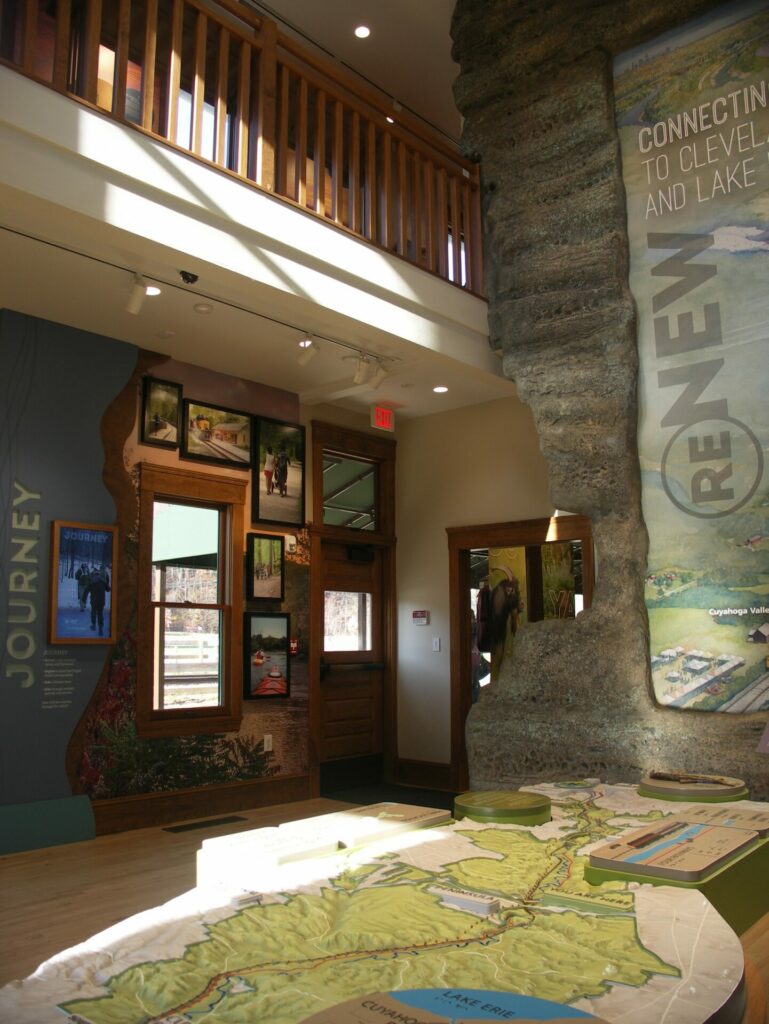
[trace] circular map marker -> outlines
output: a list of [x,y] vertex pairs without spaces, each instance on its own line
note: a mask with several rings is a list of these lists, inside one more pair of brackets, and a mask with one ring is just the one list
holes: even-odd
[[479,791],[460,794],[454,800],[454,817],[459,820],[466,817],[478,822],[505,823],[533,826],[545,823],[551,820],[551,799],[543,794],[521,791]]
[[748,790],[743,780],[732,777],[673,771],[654,771],[642,778],[638,790],[639,795],[649,798],[655,798],[675,801],[714,802],[741,800],[748,797]]

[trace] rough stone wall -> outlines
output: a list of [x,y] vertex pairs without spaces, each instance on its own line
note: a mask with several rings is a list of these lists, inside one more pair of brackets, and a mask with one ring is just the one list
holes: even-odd
[[637,441],[637,360],[635,310],[628,286],[626,216],[612,94],[612,57],[681,24],[717,5],[705,0],[457,0],[453,22],[454,55],[462,67],[454,92],[464,119],[464,151],[481,160],[486,278],[493,346],[502,349],[505,373],[516,381],[520,397],[532,407],[549,473],[553,506],[592,517],[598,574],[593,606],[576,620],[530,624],[518,634],[515,653],[497,684],[486,689],[467,720],[467,741],[471,786],[489,788],[588,775],[631,782],[653,768],[713,771],[745,778],[755,798],[769,798],[769,757],[754,752],[768,715],[731,715],[659,708],[653,700],[649,669],[648,626],[643,594],[648,539],[641,513]]

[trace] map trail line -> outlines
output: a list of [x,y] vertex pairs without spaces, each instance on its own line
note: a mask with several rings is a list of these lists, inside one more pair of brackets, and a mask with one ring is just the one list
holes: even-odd
[[235,970],[220,972],[211,978],[207,986],[197,995],[176,1006],[167,1008],[159,1015],[150,1018],[146,1024],[161,1024],[172,1013],[185,1013],[215,991],[219,990],[226,981],[248,974],[259,974],[282,973],[299,967],[308,972],[335,962],[358,962],[383,956],[394,958],[402,954],[414,953],[419,950],[436,950],[452,948],[465,948],[471,944],[486,945],[513,929],[527,927],[532,921],[513,921],[507,920],[498,928],[485,931],[478,935],[465,938],[457,937],[432,943],[417,943],[396,947],[383,947],[371,950],[353,950],[309,960],[305,959],[279,961],[254,966],[244,965]]

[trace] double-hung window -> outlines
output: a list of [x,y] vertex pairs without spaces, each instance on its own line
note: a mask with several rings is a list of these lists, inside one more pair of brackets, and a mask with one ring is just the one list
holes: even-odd
[[244,505],[246,482],[234,477],[217,476],[146,464],[141,466],[137,722],[140,735],[151,736],[230,731],[239,727],[241,712],[241,642]]

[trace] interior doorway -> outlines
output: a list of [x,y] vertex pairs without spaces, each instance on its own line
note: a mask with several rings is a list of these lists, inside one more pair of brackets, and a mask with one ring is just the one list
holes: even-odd
[[358,784],[376,784],[390,779],[397,746],[394,677],[395,634],[394,441],[313,421],[313,526],[311,530],[311,602],[310,712],[312,745],[319,792],[327,794]]
[[322,647],[319,666],[320,684],[320,707],[319,756],[323,789],[328,789],[335,779],[348,784],[348,775],[364,773],[370,782],[383,779],[384,727],[384,691],[386,663],[383,638],[383,551],[371,545],[355,545],[325,541],[322,545],[323,611]]
[[511,656],[518,630],[543,619],[573,617],[591,604],[594,578],[593,545],[588,517],[564,515],[545,519],[449,529],[451,645],[451,763],[453,787],[459,791],[469,786],[465,734],[466,717],[484,688],[495,683],[505,659]]

